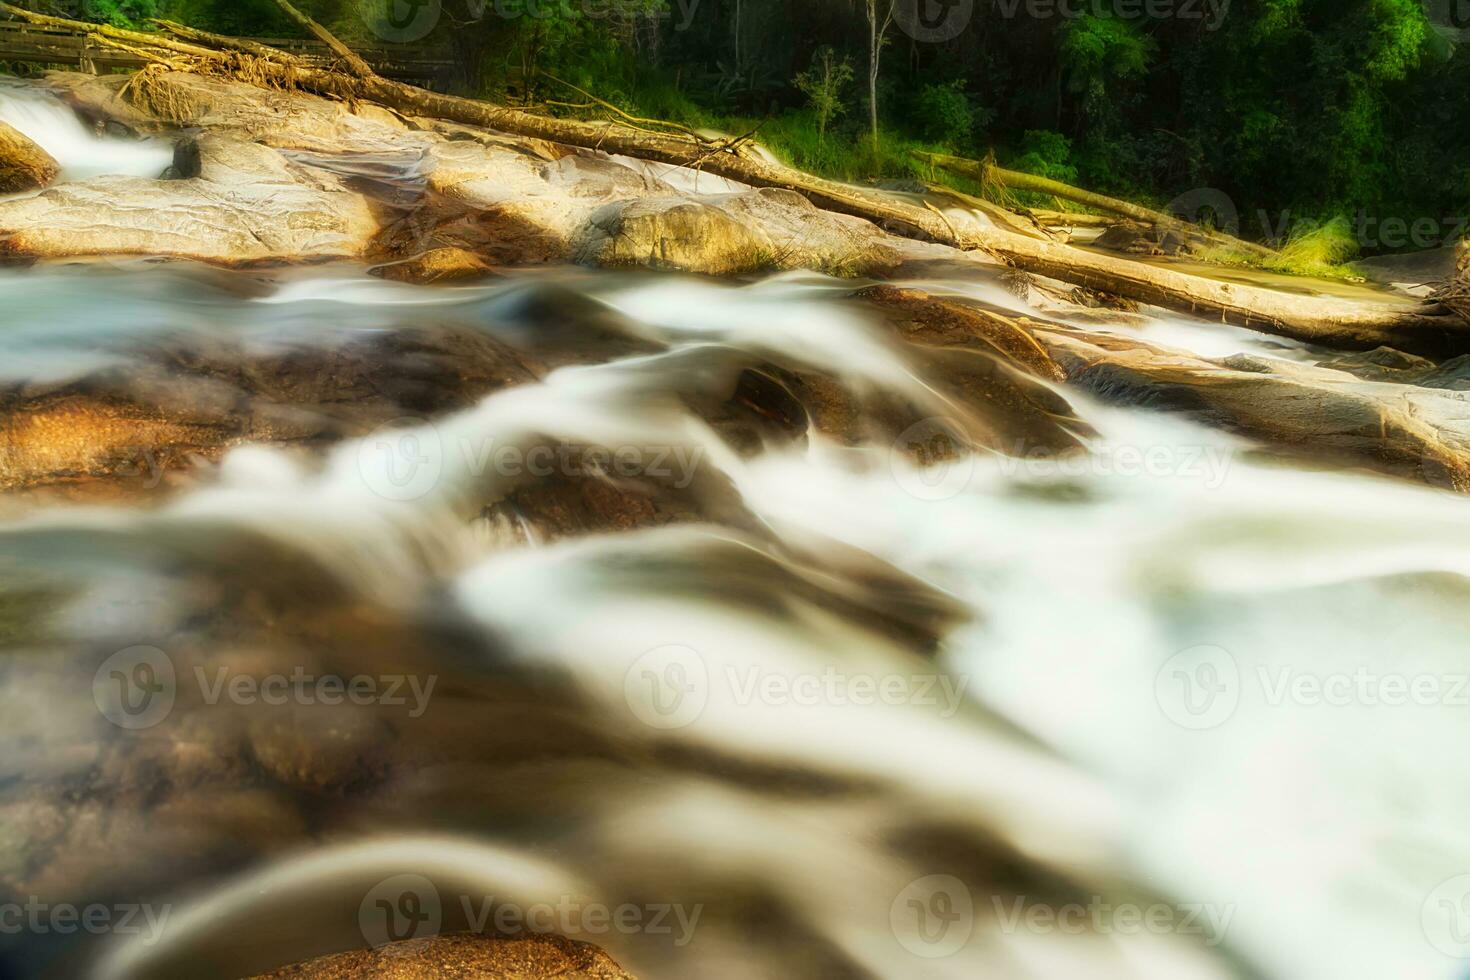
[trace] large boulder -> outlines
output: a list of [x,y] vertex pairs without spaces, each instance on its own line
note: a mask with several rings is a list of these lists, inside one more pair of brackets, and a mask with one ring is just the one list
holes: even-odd
[[432,246],[462,247],[477,252],[495,264],[518,264],[568,260],[580,231],[598,208],[610,203],[673,193],[673,188],[607,157],[537,140],[521,140],[477,132],[438,143],[432,151],[433,166],[426,179],[431,200],[441,202],[438,215],[432,205],[406,222],[413,239],[397,246],[417,250]]
[[0,202],[0,255],[43,257],[134,255],[188,257],[229,264],[362,256],[379,232],[379,222],[369,202],[332,173],[290,162],[274,149],[208,133],[198,140],[198,176],[177,181],[115,176],[59,185],[29,197]]
[[42,188],[52,183],[58,176],[60,169],[56,161],[41,147],[7,123],[0,122],[0,194],[18,193]]
[[659,269],[722,275],[789,269],[810,269],[837,275],[852,276],[890,271],[901,262],[898,253],[884,242],[885,235],[869,222],[821,211],[802,195],[786,190],[765,188],[738,193],[696,197],[677,195],[616,202],[595,211],[579,234],[573,258],[580,263],[607,267],[636,265]]

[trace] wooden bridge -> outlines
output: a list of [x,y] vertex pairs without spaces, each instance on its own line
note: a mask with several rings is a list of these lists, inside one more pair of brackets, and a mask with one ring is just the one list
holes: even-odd
[[[94,73],[139,69],[148,63],[144,58],[100,44],[83,32],[64,28],[35,25],[13,20],[0,20],[0,63],[21,63],[73,68]],[[411,45],[390,44],[377,46],[355,46],[355,50],[383,76],[442,89],[448,86],[460,72],[456,60],[446,51]],[[313,40],[270,38],[249,38],[256,42],[278,48],[322,67],[334,61],[325,45]]]

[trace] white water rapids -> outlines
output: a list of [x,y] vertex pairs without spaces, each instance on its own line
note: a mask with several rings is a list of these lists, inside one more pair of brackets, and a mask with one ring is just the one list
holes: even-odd
[[[411,623],[447,616],[501,650],[497,675],[565,677],[604,738],[646,747],[648,772],[587,770],[584,800],[566,794],[598,754],[523,767],[500,753],[455,778],[511,779],[539,817],[528,827],[508,818],[498,792],[483,801],[485,823],[446,827],[427,809],[394,820],[388,838],[316,862],[288,857],[216,892],[185,878],[159,890],[177,905],[161,942],[121,941],[99,976],[185,976],[239,942],[288,954],[341,932],[372,883],[401,872],[428,876],[447,908],[458,893],[551,902],[558,894],[703,907],[687,945],[639,932],[584,933],[641,976],[1105,976],[1454,977],[1436,926],[1435,888],[1470,865],[1466,785],[1444,761],[1465,738],[1469,714],[1447,691],[1463,673],[1470,516],[1463,499],[1367,476],[1314,472],[1246,459],[1237,441],[1160,416],[1075,402],[1099,434],[1086,461],[1061,468],[985,455],[921,471],[887,445],[843,447],[819,436],[742,459],[680,401],[720,381],[726,360],[770,359],[837,372],[846,383],[939,399],[882,335],[835,300],[840,284],[803,276],[744,286],[581,277],[571,282],[664,351],[558,370],[450,417],[335,447],[321,469],[274,449],[242,448],[226,459],[216,483],[146,514],[125,509],[40,511],[10,525],[0,547],[40,577],[63,573],[95,590],[154,590],[169,622],[186,620],[191,562],[216,550],[244,582],[304,564]],[[475,514],[510,485],[467,446],[530,447],[557,442],[665,449],[702,480],[729,483],[763,532],[697,524],[592,536],[541,546],[510,546]],[[69,323],[91,322],[105,285],[111,328],[133,335],[190,328],[301,339],[303,326],[429,317],[465,320],[503,337],[496,313],[519,286],[423,292],[362,279],[304,278],[255,300],[180,289],[134,269],[101,278],[93,300],[67,272],[7,274],[11,311],[75,309]],[[996,848],[1100,901],[1196,911],[1203,931],[1140,928],[1102,914],[1102,930],[1017,925],[1010,902],[1036,893],[984,867]],[[43,783],[77,734],[76,699],[33,658],[7,678],[8,736],[32,747],[8,759],[12,777]],[[953,606],[934,656],[821,597],[834,593],[894,602],[896,584],[869,591],[884,566]],[[898,922],[912,881],[963,882],[973,917],[959,946],[931,959]],[[1287,694],[1296,677],[1429,677],[1443,703],[1351,704]],[[64,366],[68,340],[17,320],[3,341],[14,356]],[[850,695],[853,679],[934,676],[933,696],[864,703]],[[831,676],[814,698],[751,695],[750,679]],[[693,683],[699,708],[665,723],[666,694],[640,677]],[[746,768],[850,787],[813,793],[734,774]],[[426,633],[437,670],[475,676],[491,666],[457,657]],[[229,556],[242,530],[282,550]],[[792,941],[825,950],[802,968]]]
[[[270,275],[145,262],[0,270],[0,389],[6,398],[83,404],[96,391],[186,377],[207,359],[227,364],[155,414],[112,405],[97,420],[207,429],[190,398],[288,434],[304,415],[286,365],[308,355],[348,376],[354,344],[393,339],[394,405],[428,404],[349,439],[225,436],[231,451],[161,498],[84,506],[5,501],[0,535],[0,977],[237,977],[384,940],[485,927],[495,908],[604,948],[635,976],[655,978],[1463,978],[1470,951],[1470,786],[1455,757],[1470,735],[1470,505],[1461,497],[1369,475],[1278,461],[1225,434],[1059,387],[1088,434],[1084,455],[1019,459],[979,450],[920,468],[906,448],[932,431],[838,440],[806,416],[741,443],[719,424],[742,378],[829,378],[862,406],[916,405],[930,421],[970,417],[909,350],[849,299],[854,284],[803,273],[740,285],[557,269],[490,286],[422,289],[331,266]],[[0,116],[43,144],[74,177],[102,173],[156,176],[169,161],[162,145],[98,140],[57,102],[5,95]],[[432,331],[452,328],[505,372],[488,396],[446,411],[421,389]],[[1199,355],[1308,359],[1303,346],[1156,312],[1121,331]],[[249,683],[290,673],[400,679],[401,710],[335,702],[276,705]],[[607,450],[585,496],[535,498],[568,473],[534,468],[568,445]],[[608,487],[623,491],[622,456],[663,474],[640,521],[600,507]],[[1014,312],[1036,312],[979,274],[913,285]],[[103,929],[61,929],[36,906],[106,909]],[[29,420],[6,421],[0,464],[16,463]],[[142,702],[106,699],[133,680],[150,685]],[[382,395],[376,374],[339,399]]]

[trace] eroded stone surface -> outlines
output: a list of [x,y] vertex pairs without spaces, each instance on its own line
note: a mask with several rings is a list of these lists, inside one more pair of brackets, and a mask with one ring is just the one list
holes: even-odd
[[42,188],[53,182],[59,174],[59,165],[44,149],[8,124],[0,121],[0,194],[18,193]]
[[366,198],[347,189],[336,175],[291,163],[271,148],[209,133],[198,140],[199,176],[181,180],[160,180],[112,175],[54,186],[33,196],[0,202],[0,255],[57,257],[96,255],[142,255],[190,257],[231,264],[361,256],[377,234],[380,224]]

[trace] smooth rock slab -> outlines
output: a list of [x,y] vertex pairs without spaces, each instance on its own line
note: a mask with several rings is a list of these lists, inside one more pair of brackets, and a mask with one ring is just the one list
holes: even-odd
[[103,177],[55,186],[33,196],[0,202],[0,255],[42,257],[145,255],[193,258],[229,264],[357,257],[364,253],[379,231],[379,222],[366,198],[347,189],[337,176],[291,163],[271,148],[210,134],[198,139],[199,176],[182,180],[156,180],[132,177]]

